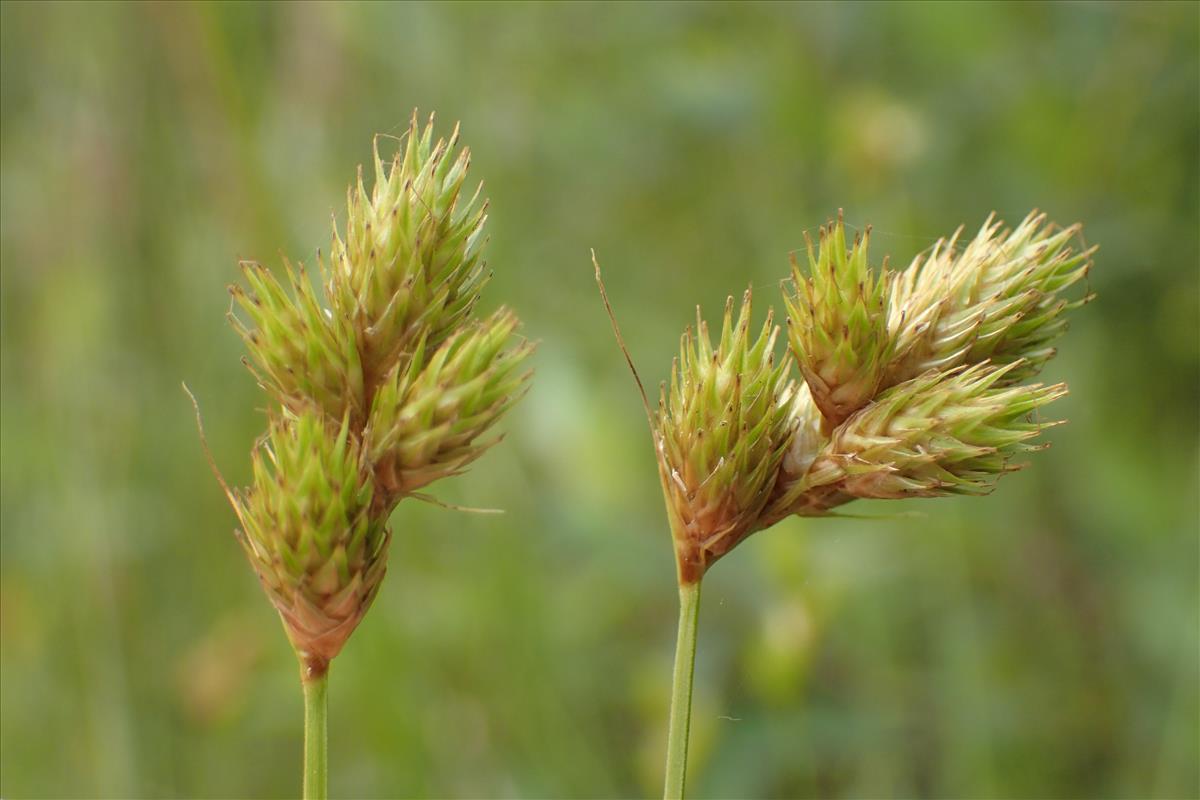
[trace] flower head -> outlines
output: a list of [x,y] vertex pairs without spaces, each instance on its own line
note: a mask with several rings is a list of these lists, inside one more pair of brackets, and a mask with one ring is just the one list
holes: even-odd
[[1014,469],[1013,455],[1037,448],[1026,441],[1054,423],[1039,422],[1031,415],[1042,406],[1066,394],[1066,386],[1021,385],[1055,354],[1048,344],[1066,330],[1065,312],[1091,298],[1067,299],[1061,293],[1086,275],[1094,248],[1076,253],[1070,246],[1081,226],[1057,230],[1045,224],[1045,216],[1031,213],[1014,231],[1002,231],[1002,224],[989,219],[975,239],[959,252],[956,236],[939,241],[903,273],[888,276],[887,310],[875,322],[886,322],[888,341],[883,373],[876,392],[864,406],[833,427],[817,413],[815,386],[812,400],[799,392],[792,402],[792,443],[781,466],[775,492],[759,523],[766,528],[790,514],[816,515],[856,498],[895,498],[990,491],[999,476]]
[[481,436],[521,397],[531,373],[520,368],[534,346],[526,341],[504,350],[519,322],[513,313],[503,308],[484,321],[475,321],[457,330],[430,353],[421,339],[409,358],[392,368],[375,396],[366,435],[368,452],[382,490],[397,496],[410,493],[442,477],[459,473],[499,440],[480,441]]
[[816,516],[857,498],[901,498],[989,492],[999,477],[1022,466],[1015,457],[1043,446],[1030,441],[1056,422],[1038,419],[1042,408],[1067,393],[1065,384],[1025,384],[1055,353],[1050,343],[1066,330],[1065,312],[1091,299],[1063,295],[1089,271],[1093,249],[1073,250],[1080,225],[1058,230],[1035,212],[1010,232],[990,217],[976,237],[959,251],[956,236],[941,240],[900,275],[872,269],[868,258],[869,228],[847,248],[843,218],[821,229],[817,248],[809,240],[807,275],[793,259],[791,289],[785,288],[790,349],[804,381],[788,380],[788,362],[776,367],[771,357],[775,334],[770,318],[756,340],[749,337],[749,291],[735,326],[729,301],[720,344],[714,352],[702,320],[695,336],[688,330],[652,426],[682,584],[697,581],[711,564],[751,534],[792,515]]
[[479,254],[487,204],[460,200],[470,156],[465,149],[455,156],[458,128],[448,140],[433,140],[432,120],[422,128],[414,117],[403,146],[387,167],[376,146],[373,189],[365,189],[361,171],[351,191],[344,238],[335,227],[331,263],[323,266],[325,303],[302,271],[285,262],[286,285],[260,264],[243,265],[247,287],[230,287],[245,320],[230,315],[251,354],[250,369],[280,407],[272,411],[268,440],[254,452],[254,483],[248,490],[227,491],[242,524],[245,549],[303,662],[322,669],[338,652],[367,609],[384,574],[388,537],[386,520],[400,500],[441,477],[459,473],[498,440],[484,437],[521,395],[530,375],[520,369],[533,347],[517,336],[517,316],[503,308],[482,321],[471,316],[485,276]]
[[285,261],[284,268],[290,291],[264,266],[255,262],[243,262],[241,266],[249,291],[234,283],[228,290],[252,323],[247,325],[231,312],[231,323],[244,341],[256,367],[247,364],[262,386],[283,406],[297,413],[314,403],[335,419],[339,419],[348,411],[356,415],[362,406],[364,389],[359,353],[345,319],[331,315],[322,307],[304,271]]

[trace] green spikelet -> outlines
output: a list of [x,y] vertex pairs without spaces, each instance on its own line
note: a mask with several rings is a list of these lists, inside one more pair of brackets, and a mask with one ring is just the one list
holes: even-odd
[[837,425],[868,402],[876,393],[890,359],[890,341],[886,317],[888,279],[886,269],[877,276],[868,263],[869,230],[847,251],[844,224],[840,212],[838,220],[820,229],[819,246],[816,252],[806,234],[809,270],[806,277],[793,257],[792,276],[795,294],[785,292],[790,346],[818,408],[831,426]]
[[367,432],[368,448],[381,490],[398,498],[445,476],[456,474],[499,440],[477,441],[522,395],[531,373],[519,369],[533,347],[526,341],[505,350],[519,322],[513,313],[503,308],[487,319],[451,334],[433,353],[427,352],[423,338],[409,359],[393,368],[375,396]]
[[331,263],[327,272],[327,290],[337,316],[352,321],[368,387],[383,378],[403,351],[412,349],[420,338],[431,351],[468,318],[486,279],[480,258],[487,204],[478,202],[479,188],[464,202],[462,196],[471,155],[466,147],[455,154],[459,133],[457,125],[448,140],[433,140],[433,116],[422,130],[414,113],[403,149],[386,166],[376,147],[374,155],[374,187],[368,194],[360,167],[357,183],[348,193],[348,210],[344,239],[334,225]]
[[838,426],[803,478],[806,490],[836,491],[848,498],[884,498],[927,497],[951,494],[982,494],[991,491],[998,476],[1025,466],[1013,463],[1014,456],[1043,447],[1029,442],[1045,429],[1060,423],[1036,419],[1038,409],[1068,393],[1065,384],[1008,386],[1007,376],[1025,366],[1019,361],[1000,366],[981,364],[944,373],[930,372],[887,390],[872,404]]
[[231,313],[231,323],[244,341],[257,369],[251,367],[259,382],[282,405],[299,414],[313,401],[334,419],[340,419],[347,410],[356,413],[363,403],[363,382],[358,352],[353,337],[341,318],[329,315],[322,307],[302,269],[298,270],[285,260],[284,267],[291,291],[287,291],[267,268],[255,262],[243,262],[242,269],[250,292],[235,284],[228,287],[231,295],[253,324],[251,328]]
[[1079,224],[1060,229],[1046,223],[1046,216],[1033,211],[1014,231],[1003,230],[1003,223],[990,216],[974,239],[960,251],[957,246],[958,232],[948,240],[939,240],[925,257],[919,256],[908,269],[895,276],[890,297],[889,327],[896,342],[895,356],[888,369],[887,385],[893,385],[933,369],[945,370],[989,360],[998,365],[1021,361],[1020,367],[1006,372],[1003,381],[1010,385],[1034,376],[1056,352],[1049,344],[1067,330],[1064,312],[1090,300],[1090,294],[1071,301],[1060,294],[1087,275],[1094,247],[1078,253],[1070,246],[1082,230]]
[[235,493],[235,508],[243,528],[242,544],[267,594],[281,616],[290,640],[304,663],[320,671],[336,656],[370,605],[384,576],[389,535],[385,519],[371,513],[373,492],[371,475],[352,433],[348,416],[339,426],[331,426],[326,415],[313,409],[294,416],[286,412],[273,418],[267,440],[253,452],[253,487]]
[[751,292],[747,290],[735,325],[732,296],[727,301],[719,345],[714,352],[707,327],[697,310],[697,330],[685,332],[669,385],[664,387],[655,421],[655,441],[661,479],[673,535],[681,584],[698,581],[707,568],[749,534],[773,487],[776,472],[787,445],[788,414],[784,396],[786,364],[776,366],[772,351],[778,332],[771,311],[757,338],[750,337]]

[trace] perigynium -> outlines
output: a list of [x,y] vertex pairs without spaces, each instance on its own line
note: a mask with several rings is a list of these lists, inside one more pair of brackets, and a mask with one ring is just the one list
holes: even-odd
[[343,234],[335,223],[330,263],[321,265],[323,298],[302,268],[283,263],[284,282],[258,263],[242,264],[246,285],[229,287],[240,314],[229,314],[251,357],[247,364],[271,399],[268,433],[252,451],[253,481],[245,490],[224,487],[241,526],[238,537],[299,658],[305,698],[305,758],[303,792],[306,799],[327,796],[326,693],[328,668],[369,609],[386,571],[392,511],[404,497],[428,498],[418,491],[440,478],[460,473],[499,439],[486,434],[522,394],[531,373],[521,368],[533,346],[517,336],[518,319],[506,308],[480,319],[473,312],[487,275],[480,254],[487,205],[463,194],[470,152],[455,152],[459,133],[433,141],[433,118],[422,128],[414,115],[402,146],[388,164],[374,148],[374,188],[366,190],[361,173],[350,191]]
[[[773,345],[778,332],[770,313],[756,338],[751,336],[749,291],[735,324],[729,298],[720,341],[714,349],[702,319],[687,333],[656,414],[648,412],[676,557],[680,604],[664,793],[667,798],[683,797],[701,580],[709,568],[748,536],[792,515],[821,516],[856,498],[895,499],[990,492],[999,476],[1026,466],[1016,458],[1046,445],[1032,441],[1056,422],[1041,417],[1043,407],[1066,394],[1066,385],[1029,382],[1056,352],[1050,344],[1066,330],[1064,312],[1091,299],[1088,293],[1070,299],[1063,294],[1088,273],[1094,248],[1073,249],[1081,226],[1058,229],[1034,212],[1012,231],[990,218],[974,239],[960,247],[958,234],[938,241],[901,273],[873,267],[868,257],[869,229],[848,244],[841,213],[807,246],[807,269],[793,260],[792,277],[783,284],[791,358],[776,365]],[[632,362],[613,318],[614,331],[632,370]]]

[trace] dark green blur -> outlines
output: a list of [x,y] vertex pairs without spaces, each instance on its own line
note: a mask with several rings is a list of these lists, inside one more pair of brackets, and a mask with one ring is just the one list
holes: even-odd
[[238,258],[315,260],[374,133],[401,133],[413,106],[461,122],[491,206],[487,307],[511,303],[540,344],[534,388],[505,424],[508,440],[434,493],[449,502],[506,509],[503,517],[461,514],[407,500],[395,513],[390,572],[373,610],[332,667],[330,789],[338,797],[578,797],[655,795],[660,787],[676,606],[673,562],[646,421],[595,290],[588,250],[594,247],[642,378],[656,388],[699,301],[711,319],[728,295],[754,285],[760,314],[775,305],[790,251],[840,206],[853,226],[874,223],[873,253],[899,265],[961,223],[973,231],[993,209],[1013,223],[1036,206],[1101,246],[1090,282],[1099,299],[1077,312],[1045,379],[1070,382],[1050,448],[988,497],[847,506],[865,519],[790,520],[747,541],[705,580],[689,788],[693,797],[1179,798],[1200,796],[1200,496],[1200,264],[1200,7],[1196,3],[949,5],[3,5],[0,9],[2,124],[0,792],[4,797],[289,797],[299,792],[302,712],[297,667],[278,623],[232,535],[234,517],[203,460],[183,379],[199,397],[214,455],[230,480],[245,483],[265,401],[240,362],[241,343],[224,321]]

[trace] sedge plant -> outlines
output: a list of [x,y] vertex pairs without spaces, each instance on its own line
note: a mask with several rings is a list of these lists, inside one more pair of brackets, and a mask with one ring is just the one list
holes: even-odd
[[269,398],[268,430],[252,451],[252,483],[246,488],[229,488],[217,474],[241,526],[236,536],[281,620],[299,662],[305,704],[303,797],[327,797],[326,709],[329,666],[368,611],[386,572],[392,510],[405,498],[431,499],[421,490],[441,478],[458,474],[500,439],[486,434],[524,391],[531,373],[522,366],[533,345],[517,336],[518,318],[506,308],[481,318],[474,311],[488,274],[480,253],[487,210],[478,189],[465,193],[470,151],[458,149],[458,127],[448,139],[433,139],[433,117],[422,127],[415,116],[394,157],[386,162],[374,148],[374,184],[368,191],[361,167],[348,193],[348,209],[342,231],[335,221],[329,262],[321,261],[320,294],[302,268],[283,262],[283,281],[260,263],[242,263],[245,284],[229,287],[237,308],[229,317],[251,355],[245,362]]
[[[1066,330],[1065,312],[1091,299],[1089,293],[1070,298],[1066,291],[1086,277],[1094,248],[1075,248],[1082,227],[1057,228],[1036,211],[1011,230],[992,217],[964,244],[961,231],[935,243],[901,272],[871,264],[868,229],[848,242],[842,215],[819,230],[817,243],[808,240],[803,264],[793,257],[790,278],[783,282],[788,357],[778,359],[775,345],[780,332],[769,310],[761,327],[752,326],[750,290],[738,308],[730,297],[716,338],[701,317],[685,333],[656,408],[651,407],[634,370],[649,421],[676,559],[680,609],[669,721],[664,797],[684,797],[701,582],[709,568],[749,536],[791,516],[823,516],[857,498],[896,499],[990,492],[1001,475],[1022,468],[1021,455],[1048,446],[1033,440],[1056,422],[1039,418],[1043,407],[1067,393],[1064,383],[1048,385],[1031,380],[1055,353],[1052,342]],[[596,265],[596,278],[620,348],[633,369]]]

